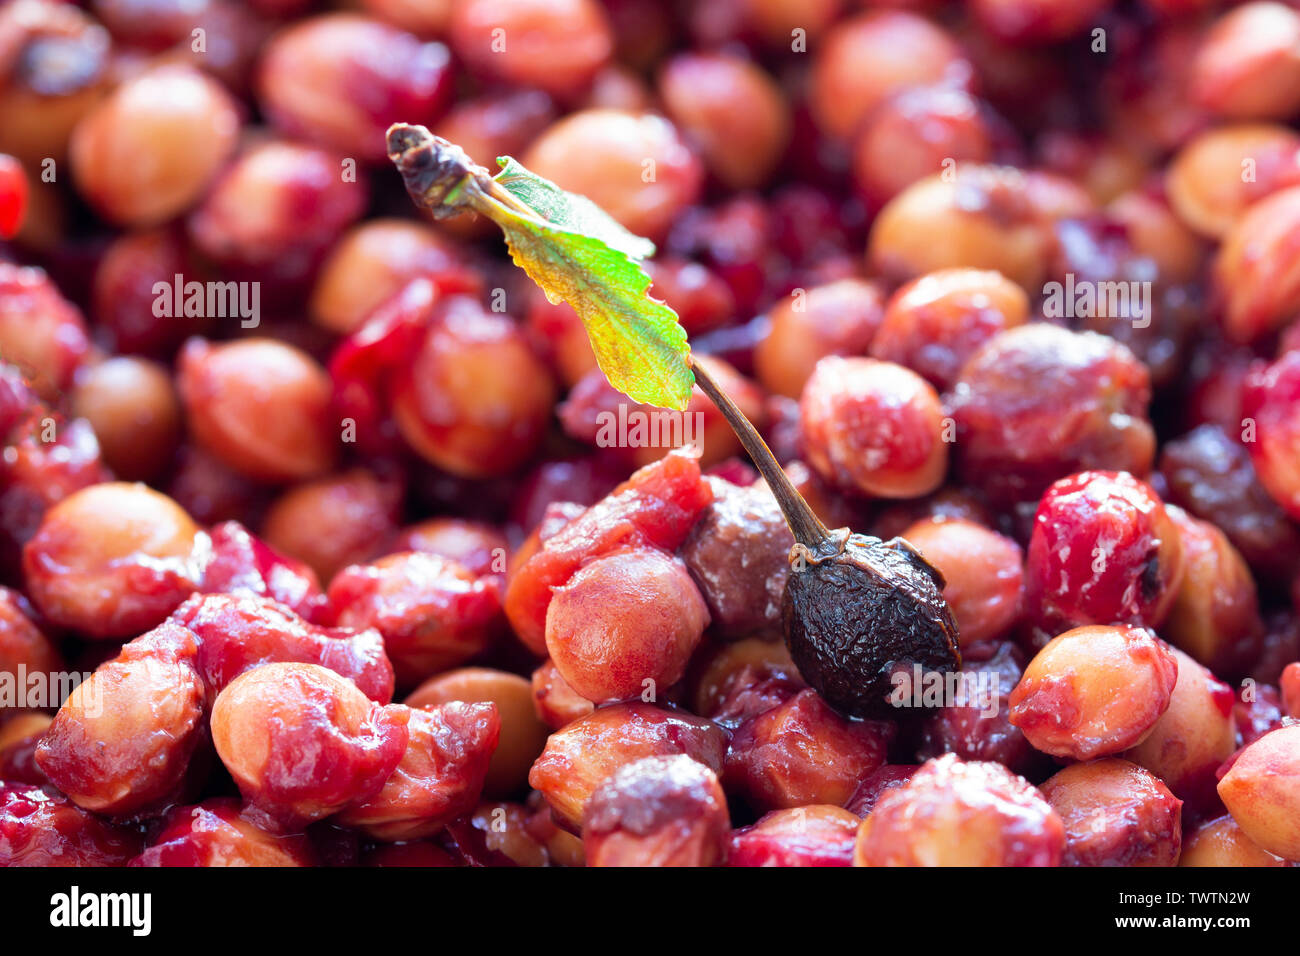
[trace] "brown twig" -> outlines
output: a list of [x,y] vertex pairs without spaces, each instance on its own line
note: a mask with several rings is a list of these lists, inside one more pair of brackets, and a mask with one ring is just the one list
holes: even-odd
[[701,362],[692,363],[696,381],[726,419],[773,493],[797,542],[814,552],[823,548],[830,539],[830,533],[795,487],[751,422],[709,374]]

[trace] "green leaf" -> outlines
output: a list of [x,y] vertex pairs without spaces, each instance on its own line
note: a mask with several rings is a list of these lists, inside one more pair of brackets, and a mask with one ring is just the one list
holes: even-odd
[[612,386],[638,402],[683,411],[691,397],[694,381],[686,335],[671,307],[646,295],[651,280],[636,260],[597,237],[579,234],[505,210],[499,219],[513,260],[541,287],[551,302],[566,301],[581,317],[600,368]]
[[497,162],[503,167],[494,180],[548,222],[557,228],[596,239],[634,259],[645,259],[654,254],[655,247],[653,243],[628,231],[592,201],[583,196],[567,192],[552,182],[532,173],[511,157],[498,157]]
[[653,243],[629,232],[588,199],[568,193],[507,157],[498,158],[503,169],[495,178],[471,161],[463,150],[421,126],[396,123],[387,132],[388,153],[416,204],[441,218],[451,209],[469,209],[491,220],[502,229],[512,257],[543,290],[551,302],[566,301],[581,318],[601,370],[612,385],[636,401],[684,411],[690,401],[695,380],[686,335],[671,308],[647,294],[651,282],[639,261],[655,252]]

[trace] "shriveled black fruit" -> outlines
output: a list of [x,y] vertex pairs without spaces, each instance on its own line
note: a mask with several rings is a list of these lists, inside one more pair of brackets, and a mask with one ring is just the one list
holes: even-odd
[[892,677],[901,671],[910,681],[918,664],[923,673],[955,671],[961,664],[957,627],[942,593],[943,575],[901,538],[889,542],[843,529],[828,531],[790,481],[750,422],[700,365],[695,366],[696,381],[727,419],[774,494],[796,542],[791,551],[791,570],[781,604],[786,643],[803,679],[832,706],[848,715],[861,717],[900,716],[887,699],[896,688]]
[[949,672],[961,667],[956,624],[941,592],[944,582],[940,573],[900,538],[889,542],[841,529],[829,532],[826,541],[815,550],[797,545],[792,554],[792,569],[784,594],[782,616],[786,639],[793,660],[805,681],[836,709],[856,717],[898,716],[888,697],[895,691],[894,674],[903,671],[910,679],[916,664],[925,672]]

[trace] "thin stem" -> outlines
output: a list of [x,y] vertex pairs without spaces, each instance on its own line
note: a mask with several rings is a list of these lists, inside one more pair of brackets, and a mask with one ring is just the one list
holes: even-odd
[[696,382],[717,407],[727,421],[772,491],[797,542],[815,552],[829,539],[829,531],[816,515],[776,460],[764,440],[745,415],[709,374],[701,361],[694,361],[693,368]]
[[495,200],[517,214],[533,220],[537,220],[537,213],[517,198],[492,177],[489,176],[479,184],[484,194],[490,199]]

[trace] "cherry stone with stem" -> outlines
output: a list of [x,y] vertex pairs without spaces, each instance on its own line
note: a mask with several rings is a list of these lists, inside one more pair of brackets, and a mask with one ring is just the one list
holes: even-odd
[[[633,295],[617,300],[616,319],[629,322],[629,305],[643,300],[648,321],[626,333],[620,371],[631,373],[643,395],[671,379],[659,364],[666,354],[677,359],[721,412],[773,492],[796,542],[790,552],[791,571],[783,597],[782,618],[786,642],[801,676],[833,707],[856,718],[899,716],[899,709],[915,705],[916,677],[957,671],[961,665],[957,626],[942,593],[943,575],[902,538],[885,541],[844,528],[828,530],[790,481],[751,422],[699,363],[692,363],[683,335],[679,344],[652,323],[666,306],[644,294],[649,278]],[[582,235],[573,224],[591,212],[565,209],[564,199],[584,202],[535,177],[530,185],[545,190],[546,209],[535,208],[476,164],[458,147],[417,126],[396,123],[388,132],[388,151],[415,203],[440,219],[471,210],[499,223],[515,255],[520,242],[536,242],[544,246],[527,271],[546,289],[566,298],[576,289],[598,288],[605,277],[592,271],[582,256],[570,253],[565,244],[572,235],[589,246],[595,234]],[[604,217],[589,228],[613,237],[624,253],[632,242],[643,243]],[[559,230],[547,239],[520,235],[519,223]],[[603,316],[572,301],[596,343],[593,323]],[[683,404],[680,393],[663,384],[663,404]],[[537,259],[544,259],[557,276],[534,274]],[[643,275],[628,254],[616,266]]]

